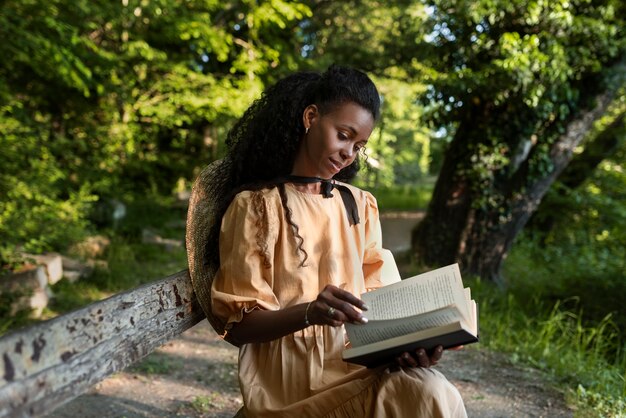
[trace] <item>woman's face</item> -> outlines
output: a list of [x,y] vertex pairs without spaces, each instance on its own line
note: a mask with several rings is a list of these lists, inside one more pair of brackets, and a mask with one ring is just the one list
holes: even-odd
[[321,114],[317,106],[311,105],[306,108],[303,113],[303,120],[305,128],[309,128],[308,132],[301,141],[292,170],[292,175],[316,177],[330,179],[342,169],[351,164],[355,159],[359,150],[366,144],[374,126],[374,120],[372,114],[367,110],[359,105],[352,102],[347,102],[334,107],[329,113]]

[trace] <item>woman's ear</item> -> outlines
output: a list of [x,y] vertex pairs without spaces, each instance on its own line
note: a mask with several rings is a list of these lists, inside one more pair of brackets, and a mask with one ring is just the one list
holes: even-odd
[[315,104],[311,104],[304,109],[303,114],[303,123],[306,130],[308,131],[315,122],[319,117],[319,109]]

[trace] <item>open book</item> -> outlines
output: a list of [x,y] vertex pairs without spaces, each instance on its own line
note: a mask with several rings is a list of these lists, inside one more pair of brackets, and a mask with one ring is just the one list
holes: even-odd
[[418,348],[430,349],[440,345],[446,348],[478,342],[478,328],[477,305],[471,298],[470,289],[463,287],[458,264],[453,264],[394,283],[360,295],[369,309],[364,314],[369,320],[367,324],[344,324],[351,346],[343,351],[343,357],[345,361],[373,367],[394,362],[395,357],[406,351],[411,352]]

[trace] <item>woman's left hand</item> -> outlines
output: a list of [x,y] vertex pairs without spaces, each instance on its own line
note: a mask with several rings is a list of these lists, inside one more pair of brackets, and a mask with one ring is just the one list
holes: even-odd
[[441,358],[443,353],[443,346],[440,345],[436,347],[428,352],[422,348],[417,349],[415,352],[405,352],[396,358],[396,363],[401,367],[417,367],[428,368],[437,364]]

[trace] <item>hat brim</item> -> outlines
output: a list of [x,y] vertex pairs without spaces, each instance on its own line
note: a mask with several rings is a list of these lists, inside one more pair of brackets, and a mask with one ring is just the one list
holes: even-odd
[[185,238],[190,278],[199,303],[211,325],[220,336],[233,345],[238,345],[229,339],[225,329],[226,324],[213,314],[211,300],[211,289],[213,280],[216,273],[216,268],[208,263],[207,244],[211,228],[215,222],[220,222],[216,218],[214,200],[210,195],[209,186],[215,169],[221,164],[221,160],[217,160],[204,168],[194,183],[190,197],[186,223],[186,234]]

